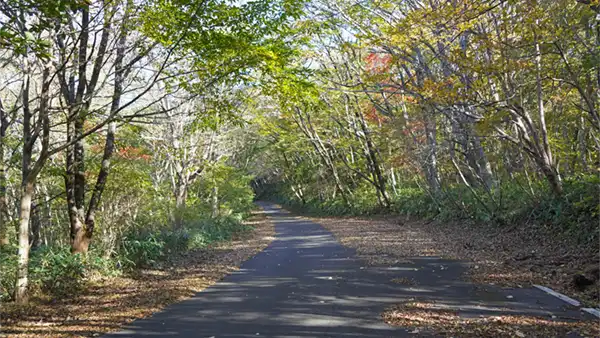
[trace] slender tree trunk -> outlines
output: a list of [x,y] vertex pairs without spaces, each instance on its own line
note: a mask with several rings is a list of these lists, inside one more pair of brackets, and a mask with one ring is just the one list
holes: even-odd
[[473,139],[472,142],[474,149],[478,171],[478,174],[483,182],[485,187],[488,191],[492,189],[495,184],[491,166],[485,153],[479,137],[478,135],[473,135]]
[[28,295],[27,291],[28,283],[28,274],[29,252],[30,247],[29,238],[29,224],[31,212],[31,203],[34,190],[34,182],[30,181],[26,181],[22,185],[21,190],[20,213],[19,226],[18,257],[17,276],[14,300],[19,304],[24,304],[28,302]]
[[176,185],[175,190],[175,195],[176,205],[174,217],[174,224],[176,229],[182,229],[184,224],[183,213],[186,207],[187,193],[187,185],[182,178],[179,178]]
[[[536,69],[536,82],[537,102],[540,125],[540,135],[542,143],[542,157],[540,165],[550,184],[553,191],[556,195],[562,195],[563,191],[562,180],[559,174],[550,148],[545,117],[545,110],[543,98],[542,77],[542,70],[541,66],[542,60],[542,56],[539,42],[536,32],[535,41],[535,51],[536,55],[535,59]],[[536,20],[536,25],[539,25],[539,20]]]
[[427,148],[424,163],[426,170],[426,177],[429,186],[432,191],[433,195],[438,195],[441,190],[437,159],[437,137],[435,116],[428,112],[426,112],[427,115],[425,123],[425,128]]
[[[95,216],[110,173],[111,160],[115,147],[116,122],[108,122],[103,155],[100,169],[86,212],[85,205],[85,187],[84,166],[83,141],[75,143],[73,156],[75,160],[75,167],[79,170],[75,171],[74,184],[74,190],[76,217],[71,217],[72,253],[87,253],[96,225]],[[114,60],[115,77],[110,112],[113,117],[120,109],[126,70],[123,65],[124,61],[127,38],[129,31],[128,23],[129,19],[127,11],[133,5],[132,1],[128,1],[125,9],[126,13],[117,40],[115,62]],[[93,95],[106,52],[110,28],[110,21],[106,20],[103,29],[99,49],[90,81],[91,84],[87,90],[87,96]],[[75,135],[81,133],[79,122],[83,123],[87,108],[81,113],[81,120],[75,120]],[[91,97],[83,107],[89,106]],[[87,31],[85,27],[84,32],[87,36]],[[84,10],[84,16],[88,15]],[[79,75],[85,77],[85,73]],[[88,21],[84,18],[84,23]]]
[[[18,263],[14,298],[17,303],[22,304],[27,303],[28,299],[27,291],[28,281],[29,244],[29,225],[31,214],[31,206],[34,190],[36,178],[43,167],[48,157],[48,151],[50,139],[50,123],[47,110],[49,99],[49,67],[47,64],[43,71],[41,92],[38,110],[37,108],[38,121],[40,128],[32,128],[32,123],[35,113],[31,110],[29,105],[30,101],[29,97],[30,83],[30,70],[29,65],[26,65],[25,84],[21,95],[23,115],[22,121],[23,127],[22,165],[21,170],[22,173],[19,226],[18,237]],[[34,144],[40,135],[41,130],[41,147],[40,152],[36,161],[32,164],[32,157]]]
[[9,220],[7,198],[7,185],[4,146],[6,131],[8,127],[8,119],[1,100],[0,101],[0,247],[4,246],[9,244],[10,240],[9,238],[8,227]]
[[370,131],[368,127],[364,118],[363,114],[359,112],[357,106],[356,114],[360,124],[362,132],[364,136],[365,144],[367,151],[368,162],[370,162],[372,167],[373,173],[374,182],[376,182],[375,187],[378,191],[381,196],[382,203],[385,208],[390,207],[390,202],[386,187],[386,182],[385,177],[382,172],[380,163],[378,153],[373,142],[371,138]]
[[331,172],[337,190],[346,204],[349,205],[349,201],[346,195],[346,192],[343,186],[336,167],[328,150],[323,143],[320,137],[313,127],[308,114],[306,119],[304,118],[300,109],[296,107],[295,111],[298,118],[294,120],[301,130],[308,138],[316,152]]
[[0,247],[7,245],[10,243],[9,231],[8,226],[9,228],[8,206],[6,196],[6,187],[5,189],[6,181],[3,174],[4,170],[4,166],[0,164]]
[[581,164],[584,172],[589,172],[588,160],[587,159],[588,154],[587,139],[587,132],[585,124],[585,120],[583,116],[579,119],[579,127],[577,133],[577,138]]
[[213,180],[213,187],[211,193],[211,217],[216,219],[219,215],[219,198],[218,187],[215,180]]

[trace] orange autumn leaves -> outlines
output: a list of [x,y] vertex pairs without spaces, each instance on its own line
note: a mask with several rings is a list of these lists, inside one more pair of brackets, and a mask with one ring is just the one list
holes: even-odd
[[[119,158],[129,160],[140,160],[146,162],[148,162],[152,159],[152,155],[148,154],[146,149],[129,145],[126,146],[118,147],[115,150],[114,155]],[[98,143],[91,146],[90,149],[93,153],[101,153],[104,149],[104,145],[99,143]]]

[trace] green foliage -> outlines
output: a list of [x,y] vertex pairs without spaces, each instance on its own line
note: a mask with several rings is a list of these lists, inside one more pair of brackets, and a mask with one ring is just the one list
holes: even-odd
[[234,235],[251,229],[250,227],[243,225],[237,218],[230,216],[215,219],[205,220],[201,220],[194,224],[190,224],[188,235],[189,240],[187,249],[192,250],[202,248],[214,242],[231,240]]
[[407,188],[409,187],[399,189],[398,194],[394,197],[392,210],[398,213],[426,218],[435,216],[439,210],[436,203],[431,196],[422,189],[418,188]]
[[55,297],[63,297],[74,296],[80,291],[84,284],[84,278],[89,270],[81,254],[71,254],[67,248],[60,248],[42,247],[32,255],[30,263],[30,269],[32,284],[40,288],[42,292],[49,294]]
[[197,249],[201,249],[214,242],[231,240],[234,235],[249,230],[250,227],[243,225],[240,218],[235,215],[223,216],[215,218],[207,218],[200,216],[197,212],[193,213],[190,208],[184,211],[183,227],[177,230],[165,229],[157,231],[149,231],[145,229],[139,233],[132,232],[124,237],[117,255],[117,260],[122,268],[128,270],[151,267],[165,260],[174,255]]
[[[261,71],[267,73],[277,72],[294,53],[294,49],[289,47],[295,43],[289,37],[293,32],[290,26],[291,20],[302,12],[303,1],[277,0],[263,0],[240,3],[217,0],[201,1],[193,0],[180,0],[172,1],[158,0],[145,7],[140,20],[140,26],[144,34],[166,46],[173,47],[176,52],[194,56],[193,66],[200,78],[215,79],[234,82],[251,80],[253,71]],[[205,81],[197,81],[195,74],[181,79],[180,85],[190,91],[204,91],[206,87]]]
[[[250,230],[252,228],[242,224],[239,214],[219,217],[214,219],[200,217],[196,212],[196,218],[186,218],[184,226],[181,230],[150,230],[144,229],[137,232],[133,231],[122,239],[120,247],[114,257],[108,258],[101,256],[99,250],[91,250],[87,255],[71,254],[67,247],[42,247],[31,252],[29,271],[30,284],[33,290],[54,297],[74,297],[80,292],[90,278],[96,275],[105,276],[114,276],[126,271],[144,268],[152,267],[176,255],[192,250],[204,248],[212,243],[230,240],[237,234]],[[10,301],[14,292],[17,262],[16,246],[10,245],[2,248],[0,256],[0,301]]]
[[17,247],[13,245],[8,245],[0,248],[0,302],[4,302],[12,299],[13,294],[16,281],[17,261]]
[[[217,162],[208,167],[202,181],[197,184],[198,199],[201,201],[210,201],[215,187],[218,193],[219,215],[234,215],[240,219],[246,215],[254,208],[254,193],[249,185],[253,177],[248,175],[241,170],[228,165],[222,162]],[[199,202],[192,211],[196,213],[199,212],[206,215],[210,215],[212,211],[210,203],[203,202]]]
[[393,196],[393,203],[389,211],[378,208],[374,194],[364,189],[355,191],[349,207],[340,198],[324,200],[310,199],[304,205],[293,194],[287,193],[284,186],[273,187],[260,196],[292,208],[297,211],[315,215],[365,215],[381,213],[407,215],[443,221],[470,220],[476,222],[493,222],[499,226],[519,224],[549,227],[559,234],[573,238],[582,243],[588,244],[595,243],[600,237],[598,222],[600,214],[600,178],[595,175],[583,175],[566,180],[564,184],[565,192],[564,196],[557,196],[541,181],[532,184],[533,194],[516,180],[504,183],[489,193],[480,187],[473,191],[462,185],[447,186],[440,195],[435,197],[427,191],[417,187],[398,189],[397,194]]
[[24,55],[31,53],[35,54],[39,58],[46,59],[50,57],[51,41],[43,37],[43,33],[66,19],[66,13],[70,10],[76,10],[82,7],[83,2],[72,0],[9,0],[3,2],[3,17],[0,23],[0,47],[12,50],[15,54]]
[[[31,252],[29,267],[29,279],[32,290],[58,298],[74,297],[81,291],[89,277],[95,274],[106,276],[111,276],[119,274],[115,261],[98,255],[95,251],[90,252],[85,256],[78,254],[72,255],[67,247],[49,247],[43,246]],[[17,256],[15,246],[3,247],[0,257],[0,301],[6,301],[12,299],[16,280]]]
[[129,235],[124,237],[122,241],[119,256],[121,265],[124,269],[128,269],[148,267],[154,264],[164,256],[164,249],[165,243],[160,237],[152,233],[139,235]]

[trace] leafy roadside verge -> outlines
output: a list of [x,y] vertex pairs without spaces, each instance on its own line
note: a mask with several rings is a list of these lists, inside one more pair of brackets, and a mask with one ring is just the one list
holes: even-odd
[[[573,276],[584,274],[598,266],[598,248],[586,248],[553,237],[542,229],[516,227],[508,228],[462,223],[443,223],[416,221],[403,218],[373,219],[351,218],[312,218],[333,233],[343,245],[356,249],[363,260],[372,265],[394,265],[415,256],[434,256],[471,262],[471,267],[464,277],[475,283],[517,287],[538,284],[544,285],[583,301],[587,306],[597,306],[600,288],[598,282],[581,290],[573,284]],[[477,321],[461,322],[451,313],[432,304],[421,303],[391,308],[383,315],[387,323],[405,326],[426,326],[447,334],[479,335],[500,334],[508,326],[521,325],[540,334],[563,334],[571,329],[580,332],[598,332],[597,323],[552,322],[546,319],[509,317],[493,319],[484,325]],[[486,327],[493,331],[476,331]]]
[[21,337],[83,337],[98,336],[102,333],[118,330],[122,326],[136,319],[146,317],[168,305],[190,297],[221,279],[238,268],[240,264],[262,250],[273,240],[274,228],[263,213],[257,212],[244,224],[254,227],[252,231],[240,233],[231,241],[215,243],[204,249],[197,250],[180,255],[160,267],[142,270],[128,276],[104,278],[93,281],[74,299],[47,300],[39,299],[32,301],[28,307],[20,307],[10,304],[3,305],[1,311],[2,326],[0,336]]
[[598,337],[598,332],[597,324],[592,322],[578,322],[559,319],[554,319],[531,316],[522,316],[510,314],[475,318],[467,318],[459,316],[457,312],[434,303],[420,302],[410,302],[389,308],[383,315],[384,321],[389,324],[398,326],[414,328],[411,333],[416,334],[422,331],[435,331],[436,335],[455,337],[537,337],[541,338],[554,337],[568,337],[573,336]]

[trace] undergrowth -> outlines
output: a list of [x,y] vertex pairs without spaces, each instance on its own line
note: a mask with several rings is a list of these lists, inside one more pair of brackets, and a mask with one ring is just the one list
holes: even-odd
[[374,192],[367,189],[356,190],[346,202],[340,198],[325,200],[305,198],[304,204],[283,186],[264,192],[261,197],[284,205],[296,211],[314,215],[343,216],[361,216],[377,214],[400,215],[408,215],[430,220],[451,221],[468,219],[478,223],[490,223],[499,226],[526,226],[533,225],[549,228],[559,235],[568,236],[583,244],[593,244],[599,241],[600,189],[600,177],[593,175],[568,178],[564,183],[564,194],[558,197],[552,194],[549,188],[542,182],[536,182],[526,186],[515,180],[500,184],[488,191],[482,188],[471,189],[458,184],[445,187],[437,195],[418,187],[406,187],[397,189],[395,194],[390,194],[392,202],[390,208],[382,208],[377,202],[377,198]]
[[[31,251],[29,269],[30,290],[35,294],[59,298],[71,297],[77,295],[89,280],[97,276],[113,276],[139,269],[152,267],[165,262],[175,255],[203,248],[215,242],[230,240],[237,234],[251,229],[242,223],[243,215],[235,214],[214,218],[202,217],[195,213],[196,217],[188,217],[180,228],[176,230],[165,227],[149,231],[133,230],[125,234],[118,249],[110,255],[106,255],[98,248],[92,247],[87,254],[71,254],[67,247],[43,246]],[[17,264],[17,247],[12,245],[2,247],[0,255],[0,301],[11,301],[14,292]]]

